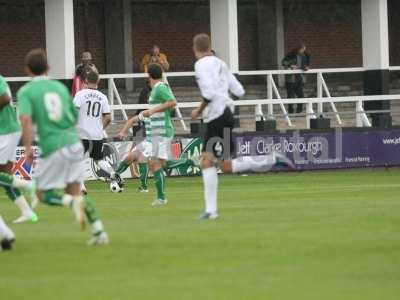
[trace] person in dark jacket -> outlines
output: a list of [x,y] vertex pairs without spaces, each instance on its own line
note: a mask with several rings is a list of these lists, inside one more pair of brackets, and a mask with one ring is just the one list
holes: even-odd
[[[309,69],[310,59],[310,55],[306,51],[306,46],[302,43],[298,48],[294,49],[288,53],[282,61],[282,65],[287,69],[292,70],[301,70],[306,71]],[[286,80],[287,98],[304,98],[304,92],[303,90],[305,82],[305,74],[291,74],[286,76]],[[303,109],[303,104],[298,104],[296,109],[296,113],[301,113]],[[294,112],[294,105],[289,103],[288,110],[289,114]]]

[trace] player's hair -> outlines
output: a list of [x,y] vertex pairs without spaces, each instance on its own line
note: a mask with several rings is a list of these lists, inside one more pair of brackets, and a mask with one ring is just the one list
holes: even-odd
[[86,74],[86,79],[87,83],[92,84],[97,84],[99,80],[99,75],[98,71],[94,68],[89,68]]
[[163,73],[162,67],[158,64],[153,63],[155,64],[150,64],[148,67],[148,73],[151,78],[155,80],[162,79]]
[[211,50],[211,40],[208,34],[201,33],[203,34],[199,34],[194,37],[193,40],[194,49],[199,52],[203,52],[201,53],[207,52]]
[[45,50],[43,49],[33,49],[26,55],[25,60],[25,64],[28,69],[35,75],[41,75],[47,72],[49,67],[48,66],[47,56]]

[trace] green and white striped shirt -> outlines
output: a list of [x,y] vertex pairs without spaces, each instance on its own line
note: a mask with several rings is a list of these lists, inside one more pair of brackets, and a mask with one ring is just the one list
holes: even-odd
[[[157,136],[172,138],[174,135],[174,128],[171,116],[173,109],[168,109],[163,112],[155,113],[149,118],[145,119],[146,136],[147,140],[151,141],[152,137]],[[172,92],[169,86],[162,82],[158,82],[153,88],[149,99],[150,109],[163,104],[169,101],[175,101],[175,97]]]

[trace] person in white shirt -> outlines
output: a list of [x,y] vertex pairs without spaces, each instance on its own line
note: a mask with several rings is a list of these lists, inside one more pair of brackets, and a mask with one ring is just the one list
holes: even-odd
[[[98,91],[99,75],[98,71],[93,67],[86,75],[86,81],[87,87],[76,94],[74,98],[74,105],[79,109],[78,127],[78,131],[84,147],[85,153],[89,152],[89,157],[93,159],[97,165],[111,177],[114,177],[115,173],[113,168],[107,161],[103,159],[103,149],[104,129],[111,123],[110,108],[107,97],[102,92]],[[85,193],[86,189],[82,182],[82,189]]]
[[283,155],[278,153],[272,153],[268,155],[260,156],[250,156],[231,159],[231,156],[234,152],[234,145],[232,137],[232,130],[234,126],[234,119],[233,115],[234,107],[234,103],[229,93],[237,97],[242,97],[245,93],[244,88],[228,68],[225,62],[213,55],[211,48],[211,42],[210,37],[206,34],[199,34],[194,37],[193,42],[193,48],[197,61],[195,64],[195,73],[197,82],[200,89],[203,100],[198,108],[192,111],[192,119],[198,119],[203,113],[203,118],[207,126],[204,141],[203,153],[201,163],[202,173],[204,185],[205,211],[200,215],[200,219],[214,219],[218,218],[217,207],[217,200],[218,180],[216,164],[219,160],[219,166],[224,173],[239,173],[247,171],[264,172],[270,169],[274,165],[282,165],[290,168],[294,168],[293,163]]

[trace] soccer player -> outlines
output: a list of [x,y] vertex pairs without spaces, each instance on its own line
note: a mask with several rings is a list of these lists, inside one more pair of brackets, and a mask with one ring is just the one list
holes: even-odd
[[[167,162],[171,156],[171,144],[174,134],[174,127],[172,121],[171,114],[177,102],[169,86],[163,82],[163,72],[161,66],[157,64],[149,64],[148,69],[149,80],[152,90],[149,99],[150,109],[143,111],[138,115],[129,120],[119,135],[121,138],[126,137],[127,131],[131,126],[139,121],[145,122],[146,134],[146,141],[151,144],[151,150],[148,145],[149,159],[149,163],[150,169],[154,175],[157,192],[157,197],[152,204],[152,206],[166,205],[167,201],[165,194],[165,177],[163,168],[167,166]],[[128,161],[125,161],[117,171],[119,173],[128,167]],[[139,152],[143,154],[144,150]]]
[[[207,107],[207,113],[205,112],[204,120],[207,125],[206,133],[204,139],[204,145],[201,163],[204,186],[205,207],[205,211],[200,215],[200,219],[214,219],[218,218],[217,207],[217,200],[218,180],[216,164],[217,160],[220,160],[219,166],[224,173],[238,173],[248,171],[261,172],[266,171],[276,164],[293,167],[292,163],[283,155],[276,153],[270,155],[241,157],[234,159],[230,159],[234,149],[232,137],[232,130],[234,126],[234,122],[233,113],[234,105],[233,101],[229,95],[230,92],[237,97],[243,96],[245,92],[242,86],[223,61],[212,54],[210,37],[205,34],[199,34],[194,37],[193,44],[194,53],[197,60],[195,64],[195,72],[198,85],[200,89],[203,100],[198,108],[192,111],[191,115],[193,119],[197,119]],[[223,143],[224,137],[229,139],[229,142]]]
[[11,250],[13,242],[15,241],[15,235],[11,229],[7,226],[3,219],[1,215],[0,216],[0,251],[5,250]]
[[[146,138],[132,149],[124,158],[117,168],[116,175],[121,175],[130,165],[134,163],[138,163],[139,167],[139,178],[141,184],[137,191],[143,193],[148,193],[148,183],[149,169],[148,164],[152,154],[152,143],[150,138],[148,139]],[[183,167],[188,168],[192,166],[198,166],[199,162],[197,157],[193,157],[189,159],[183,158],[177,160],[173,160],[169,159],[164,162],[163,169],[166,170],[171,170],[175,168]],[[118,135],[119,139],[124,139],[127,137],[129,128],[140,123],[138,116],[134,116],[128,120],[123,128]],[[151,136],[150,118],[144,118],[145,127],[147,134]]]
[[27,221],[36,222],[38,219],[37,215],[31,209],[21,191],[21,187],[30,190],[31,195],[34,194],[34,188],[33,184],[20,179],[12,175],[12,169],[15,159],[15,151],[19,143],[21,135],[20,126],[17,120],[16,111],[12,105],[11,94],[8,84],[2,76],[0,76],[0,186],[4,187],[7,195],[17,206],[21,212],[21,216],[14,221],[14,223],[22,223]]
[[91,226],[93,237],[88,243],[92,245],[99,245],[108,243],[108,237],[99,218],[93,203],[88,197],[82,197],[80,186],[84,172],[83,162],[84,158],[83,146],[79,138],[76,125],[78,115],[67,88],[60,81],[51,80],[47,77],[48,67],[46,53],[41,49],[36,49],[29,52],[25,59],[25,67],[27,74],[34,78],[19,90],[17,95],[18,99],[19,111],[22,128],[22,138],[25,148],[26,155],[29,160],[33,159],[32,145],[33,133],[33,126],[36,126],[36,131],[39,139],[40,157],[34,174],[37,185],[39,199],[49,205],[71,207],[78,222],[83,230],[86,224],[85,214]]
[[[107,97],[102,92],[98,91],[98,84],[100,80],[98,71],[92,67],[85,77],[86,79],[87,87],[76,94],[73,101],[75,106],[79,109],[78,130],[79,134],[84,146],[84,151],[89,153],[90,158],[92,158],[98,166],[110,176],[114,176],[114,170],[108,161],[103,160],[103,147],[104,129],[111,123],[110,108]],[[86,188],[82,182],[82,190],[85,194]]]

